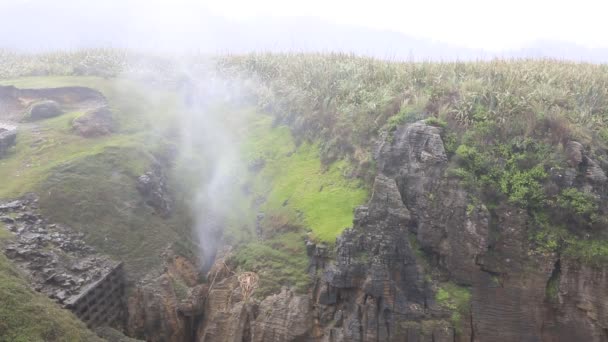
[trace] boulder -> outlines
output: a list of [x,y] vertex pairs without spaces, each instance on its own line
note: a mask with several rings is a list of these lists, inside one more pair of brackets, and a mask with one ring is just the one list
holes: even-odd
[[42,100],[34,103],[30,105],[22,119],[22,121],[36,121],[50,118],[58,116],[62,114],[63,112],[60,105],[56,102],[51,100]]
[[160,216],[165,218],[171,215],[173,204],[172,198],[168,190],[166,176],[161,168],[157,164],[152,171],[149,171],[138,177],[137,189],[144,199],[146,203],[152,207]]
[[83,115],[73,120],[72,125],[72,129],[78,134],[84,137],[96,137],[111,134],[115,129],[115,124],[112,113],[106,106],[90,110]]
[[0,125],[0,157],[6,155],[9,149],[16,144],[17,131],[15,127],[11,126]]

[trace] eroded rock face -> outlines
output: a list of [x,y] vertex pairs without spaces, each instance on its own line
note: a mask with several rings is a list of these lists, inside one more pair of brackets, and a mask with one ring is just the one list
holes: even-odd
[[[490,211],[483,205],[469,206],[469,195],[457,181],[444,175],[447,163],[439,128],[419,122],[398,128],[393,138],[380,147],[376,155],[379,168],[370,202],[356,210],[353,228],[345,231],[337,240],[335,260],[325,267],[324,277],[316,284],[313,297],[315,322],[312,333],[316,341],[607,341],[604,297],[608,295],[606,284],[606,268],[585,266],[570,258],[549,253],[535,253],[529,238],[529,217],[526,211],[504,204]],[[578,142],[570,142],[565,151],[570,165],[554,176],[557,189],[577,185],[591,191],[605,182],[605,172]],[[436,293],[433,283],[438,280],[454,283],[472,292],[467,314],[456,324],[435,301]],[[556,299],[548,298],[548,287],[555,287]],[[322,258],[313,257],[313,267],[318,268],[319,262]],[[422,267],[420,253],[431,268]],[[425,281],[430,274],[434,281]]]
[[127,328],[129,336],[132,336],[153,342],[179,342],[184,341],[187,333],[187,329],[186,322],[179,317],[178,308],[178,302],[170,275],[164,274],[157,279],[144,285],[137,286],[133,294],[128,301],[128,310],[129,314]]
[[[321,342],[414,341],[442,342],[465,341],[608,341],[608,268],[586,265],[566,256],[535,251],[530,239],[531,220],[529,212],[505,203],[489,209],[473,201],[458,180],[446,175],[448,160],[443,145],[440,128],[419,122],[398,128],[393,139],[384,143],[377,152],[378,171],[369,203],[356,209],[353,225],[338,238],[333,253],[325,246],[307,242],[311,276],[321,274],[308,294],[298,295],[287,289],[261,300],[245,298],[228,257],[217,258],[208,275],[207,284],[194,286],[185,301],[166,301],[171,296],[168,285],[164,295],[140,294],[144,306],[150,317],[136,319],[140,327],[161,327],[169,332],[159,333],[167,342],[179,338],[198,341],[317,341]],[[557,189],[576,186],[597,194],[605,180],[600,157],[593,158],[579,143],[571,142],[565,149],[567,166],[550,171],[549,184]],[[459,314],[455,320],[454,309],[437,302],[439,285],[449,281],[470,294],[470,300],[457,310]],[[195,333],[191,336],[171,333],[181,328]]]
[[[376,154],[380,171],[374,182],[373,192],[369,203],[356,209],[353,229],[346,230],[338,239],[336,246],[337,260],[327,267],[323,278],[317,286],[314,299],[316,303],[315,339],[323,341],[454,341],[455,333],[450,322],[450,314],[436,303],[432,284],[425,279],[425,269],[416,256],[418,224],[422,218],[408,208],[420,205],[427,206],[434,202],[426,195],[435,188],[434,179],[440,175],[447,160],[438,128],[420,122],[397,129],[393,140],[382,145]],[[452,201],[458,201],[462,194],[456,191],[452,196]],[[430,239],[440,235],[428,233]],[[459,335],[468,339],[467,331]]]
[[164,263],[162,272],[158,274],[151,274],[139,281],[128,301],[128,308],[127,331],[130,336],[153,342],[173,342],[192,341],[196,329],[196,323],[201,318],[204,300],[207,296],[208,288],[205,284],[198,285],[198,276],[197,267],[191,262],[168,249],[163,252]]
[[297,295],[285,288],[279,294],[270,296],[261,301],[259,305],[258,314],[253,323],[251,337],[251,341],[258,342],[275,342],[304,340],[309,336],[312,326],[312,317],[311,313],[312,309],[310,298],[305,295]]

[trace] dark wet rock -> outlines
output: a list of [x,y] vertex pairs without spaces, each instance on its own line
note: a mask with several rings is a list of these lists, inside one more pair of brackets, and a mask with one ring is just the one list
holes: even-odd
[[34,103],[30,105],[21,121],[34,121],[46,119],[54,117],[61,115],[63,111],[60,105],[56,102],[52,100],[42,100]]
[[169,193],[167,185],[167,179],[162,169],[159,165],[156,165],[151,172],[149,171],[139,177],[137,184],[137,188],[147,204],[154,208],[157,213],[163,217],[168,217],[171,215],[173,203],[173,199]]
[[114,132],[116,125],[112,113],[107,106],[102,107],[90,110],[81,116],[73,120],[72,125],[72,129],[78,134],[86,138],[108,135]]

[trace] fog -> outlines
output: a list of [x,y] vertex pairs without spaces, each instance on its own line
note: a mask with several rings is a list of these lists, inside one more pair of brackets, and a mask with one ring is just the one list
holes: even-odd
[[195,169],[202,167],[193,192],[195,197],[190,200],[195,224],[193,228],[199,247],[199,259],[201,268],[205,270],[213,263],[228,217],[234,210],[235,197],[239,190],[239,178],[243,176],[245,168],[239,152],[237,131],[231,126],[231,122],[240,120],[238,111],[229,111],[231,118],[226,118],[226,108],[240,101],[239,87],[233,83],[226,82],[211,73],[201,72],[200,66],[183,65],[181,69],[183,76],[180,81],[178,92],[182,100],[182,110],[178,113],[180,133],[179,146],[180,158],[187,161],[195,154],[198,158],[191,159],[193,163],[201,163],[205,165],[194,165]]
[[287,51],[308,52],[338,51],[394,60],[473,60],[500,57],[546,57],[579,61],[608,62],[608,38],[603,33],[607,27],[597,13],[604,13],[599,2],[588,4],[584,1],[574,6],[544,1],[528,3],[510,2],[480,3],[475,1],[451,2],[441,0],[393,3],[382,0],[372,3],[335,1],[283,2],[269,0],[249,2],[239,0],[204,2],[189,0],[165,1],[119,0],[91,1],[0,0],[0,48],[33,52],[99,47],[112,47],[171,52],[244,53],[254,51],[283,52]]

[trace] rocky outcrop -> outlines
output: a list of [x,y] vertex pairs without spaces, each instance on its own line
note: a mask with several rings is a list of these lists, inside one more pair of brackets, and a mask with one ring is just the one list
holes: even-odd
[[155,163],[152,170],[145,173],[138,178],[137,188],[147,204],[154,208],[157,213],[163,217],[169,217],[172,211],[173,201],[169,193],[167,185],[167,178],[161,166]]
[[[323,277],[317,284],[314,296],[315,306],[315,339],[324,341],[453,341],[456,335],[466,340],[471,335],[465,330],[457,334],[450,321],[450,313],[436,303],[433,283],[426,278],[424,263],[420,259],[417,235],[420,221],[426,218],[410,210],[410,206],[431,206],[434,200],[427,195],[437,186],[434,182],[440,175],[447,160],[438,128],[419,122],[398,129],[393,140],[382,145],[376,155],[380,171],[374,182],[372,195],[368,205],[356,208],[353,228],[346,230],[338,239],[336,245],[336,260],[327,267]],[[450,197],[453,202],[461,201],[462,193],[456,190]],[[428,239],[441,238],[438,234],[428,232]]]
[[161,274],[151,274],[147,277],[139,281],[128,301],[127,333],[131,336],[149,341],[156,341],[179,342],[192,340],[194,332],[196,328],[195,324],[202,314],[202,303],[207,294],[207,285],[197,285],[199,276],[196,266],[182,256],[175,254],[168,248],[163,254],[164,265]]
[[260,302],[252,298],[245,298],[236,275],[231,275],[214,283],[210,289],[203,306],[203,318],[198,327],[195,341],[205,342],[221,341],[240,342],[244,341],[267,342],[298,341],[306,341],[312,336],[312,307],[310,297],[306,295],[299,295],[290,290],[285,288],[278,294],[267,297]]
[[153,342],[179,342],[184,341],[187,333],[186,322],[180,318],[178,311],[178,302],[171,276],[167,274],[164,274],[155,280],[138,285],[128,300],[128,310],[129,314],[127,326],[128,335],[148,341]]
[[0,158],[6,155],[11,147],[12,147],[16,144],[17,132],[16,127],[13,126],[0,124]]
[[310,334],[312,326],[312,306],[309,297],[304,295],[297,295],[286,288],[283,288],[281,293],[267,297],[260,302],[256,317],[251,330],[251,341],[256,342],[276,342],[305,340]]
[[112,113],[108,107],[104,106],[105,107],[96,108],[88,111],[72,121],[72,128],[77,134],[87,138],[103,136],[108,135],[114,132],[116,124],[115,124]]
[[[471,201],[470,194],[461,187],[460,182],[446,175],[448,160],[444,151],[440,128],[417,122],[397,129],[392,140],[387,140],[377,151],[378,172],[370,202],[356,210],[353,228],[347,230],[336,241],[336,260],[325,266],[324,276],[316,283],[313,295],[315,323],[313,329],[314,340],[327,341],[602,341],[608,340],[605,301],[607,295],[605,267],[586,266],[574,259],[550,253],[535,253],[530,241],[530,217],[526,211],[506,204],[491,209]],[[598,162],[577,142],[570,142],[565,151],[569,166],[554,174],[555,186],[561,188],[577,184],[589,190],[605,182],[605,174]],[[436,302],[438,288],[447,281],[471,293],[470,302],[453,318],[454,309]],[[329,263],[312,250],[312,267]]]
[[116,262],[103,255],[97,254],[94,249],[84,242],[82,233],[78,233],[65,226],[47,222],[37,211],[37,198],[32,195],[21,199],[0,204],[0,219],[9,231],[14,234],[14,239],[4,245],[4,252],[29,278],[34,289],[47,295],[61,304],[65,304],[78,297],[92,285],[109,273],[117,266]]

